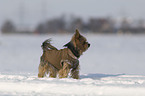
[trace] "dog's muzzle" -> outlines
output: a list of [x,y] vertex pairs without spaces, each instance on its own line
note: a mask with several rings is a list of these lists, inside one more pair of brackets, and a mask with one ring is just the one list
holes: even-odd
[[90,47],[90,43],[88,43],[88,47]]

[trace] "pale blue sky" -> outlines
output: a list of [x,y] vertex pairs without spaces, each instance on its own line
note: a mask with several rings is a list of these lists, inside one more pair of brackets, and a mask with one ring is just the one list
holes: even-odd
[[[60,16],[62,14],[68,14],[66,15],[74,14],[74,15],[83,17],[85,19],[91,17],[104,17],[111,16],[115,18],[120,18],[124,16],[127,16],[134,19],[145,19],[145,0],[0,0],[0,25],[7,19],[11,19],[17,24],[19,24],[20,20],[20,5],[24,6],[23,7],[22,10],[24,11],[23,16],[24,21],[23,22],[28,26],[36,25],[39,22],[45,18],[51,18]],[[23,5],[22,3],[23,1]]]

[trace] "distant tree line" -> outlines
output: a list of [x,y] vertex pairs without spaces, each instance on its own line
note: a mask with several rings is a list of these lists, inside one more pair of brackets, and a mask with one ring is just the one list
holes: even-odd
[[16,27],[13,23],[12,21],[8,20],[7,21],[6,20],[2,26],[1,31],[4,33],[15,32],[16,31]]
[[[66,20],[65,16],[63,16],[49,20],[46,21],[39,24],[36,27],[33,31],[34,32],[29,32],[28,29],[25,29],[24,33],[36,33],[40,34],[53,33],[69,33],[74,32],[74,31],[77,27],[81,32],[85,32],[102,33],[145,33],[145,25],[144,20],[140,20],[133,22],[132,22],[126,18],[124,18],[119,21],[117,21],[111,18],[90,18],[89,20],[85,21],[81,18],[77,17],[72,17],[68,20]],[[6,22],[5,21],[1,27],[1,31],[4,33],[18,33],[22,30],[18,30],[18,28],[12,21],[8,20]]]

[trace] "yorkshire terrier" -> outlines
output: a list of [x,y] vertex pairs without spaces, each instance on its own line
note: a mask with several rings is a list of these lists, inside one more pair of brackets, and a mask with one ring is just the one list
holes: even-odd
[[90,47],[90,44],[88,43],[86,38],[81,35],[77,29],[76,30],[76,31],[72,38],[70,42],[64,45],[66,48],[58,50],[58,49],[50,44],[50,42],[51,40],[49,39],[43,42],[42,46],[41,46],[43,50],[43,53],[40,59],[39,70],[38,77],[40,78],[42,78],[47,74],[45,73],[49,74],[49,77],[56,78],[58,74],[59,79],[60,78],[67,78],[69,73],[70,73],[71,77],[75,79],[79,79],[79,60],[78,60],[80,56],[84,52]]

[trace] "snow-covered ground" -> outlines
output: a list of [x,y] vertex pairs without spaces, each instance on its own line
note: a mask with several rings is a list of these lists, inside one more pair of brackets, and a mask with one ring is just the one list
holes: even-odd
[[0,96],[11,96],[15,95],[20,96],[45,96],[144,96],[145,94],[145,76],[131,75],[111,75],[99,74],[81,75],[81,79],[80,80],[76,80],[69,78],[63,79],[45,78],[41,79],[37,78],[37,76],[33,74],[17,74],[19,73],[13,74],[0,73]]
[[4,35],[0,36],[0,96],[10,96],[15,95],[22,96],[20,95],[37,96],[145,96],[145,69],[144,71],[145,65],[145,35],[104,35],[84,34],[87,38],[89,43],[91,43],[91,47],[81,56],[80,61],[81,70],[80,71],[81,75],[81,79],[77,80],[71,79],[72,78],[60,79],[56,78],[56,79],[46,77],[42,79],[37,78],[37,74],[38,70],[39,60],[42,53],[41,44],[45,39],[52,38],[52,44],[58,48],[63,48],[62,46],[70,40],[72,35]]

